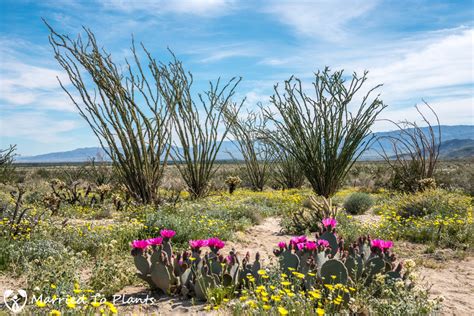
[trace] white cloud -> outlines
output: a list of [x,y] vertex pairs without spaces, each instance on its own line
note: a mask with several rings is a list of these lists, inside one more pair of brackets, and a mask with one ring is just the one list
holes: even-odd
[[50,68],[37,66],[20,61],[12,57],[5,50],[0,52],[1,59],[0,68],[0,100],[2,107],[13,106],[21,106],[64,111],[75,111],[74,106],[60,87],[56,77],[60,77],[62,81],[67,83],[68,81],[61,72]]
[[[473,95],[472,85],[474,81],[473,62],[473,50],[474,30],[470,29],[454,34],[450,34],[441,38],[437,38],[425,46],[416,46],[411,50],[394,60],[388,60],[385,65],[370,70],[370,81],[384,83],[383,92],[387,96],[392,100],[408,99],[410,96],[427,97],[433,94],[446,97],[446,93],[455,94],[460,92]],[[456,90],[452,87],[471,84],[470,88],[462,87]]]
[[68,120],[60,120],[50,117],[46,114],[38,112],[20,112],[1,116],[0,121],[0,138],[21,138],[45,144],[57,144],[75,141],[70,137],[64,136],[63,133],[71,131],[79,127],[78,121]]
[[291,26],[297,34],[314,38],[324,39],[330,41],[339,41],[346,38],[348,30],[346,27],[348,22],[365,14],[375,7],[377,1],[369,0],[351,0],[353,1],[342,0],[295,1],[286,0],[284,1],[269,1],[265,7],[264,12],[272,14],[282,23]]
[[243,43],[241,44],[233,44],[217,46],[212,46],[203,48],[199,48],[188,52],[190,54],[195,54],[201,56],[199,62],[208,63],[215,62],[230,58],[239,57],[251,57],[257,55],[259,50],[256,46]]
[[[435,110],[440,120],[440,125],[474,125],[474,110],[473,105],[474,100],[472,96],[466,98],[439,100],[426,100],[431,107]],[[373,131],[385,131],[394,129],[394,125],[383,119],[388,119],[398,121],[407,120],[411,122],[416,122],[423,126],[426,125],[416,110],[414,106],[407,108],[395,108],[389,106],[380,116],[380,120],[374,124]],[[427,107],[420,101],[418,105],[420,109],[427,117],[432,124],[436,122],[435,118]]]
[[141,0],[137,1],[133,0],[108,0],[106,1],[102,1],[103,6],[110,9],[121,11],[128,13],[135,11],[145,11],[150,14],[158,15],[168,13],[187,14],[208,17],[225,15],[234,9],[234,0],[182,0],[178,1],[156,0]]

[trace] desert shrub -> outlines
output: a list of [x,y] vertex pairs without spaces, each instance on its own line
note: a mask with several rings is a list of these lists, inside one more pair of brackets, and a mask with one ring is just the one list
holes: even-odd
[[16,189],[10,192],[10,198],[7,200],[0,200],[0,236],[4,238],[14,239],[12,240],[21,239],[29,239],[31,235],[41,221],[47,219],[49,214],[47,210],[38,208],[33,205],[29,205],[24,203],[25,188],[21,185],[18,185]]
[[204,214],[195,214],[191,215],[187,212],[168,212],[164,211],[151,214],[148,216],[145,222],[145,226],[141,233],[142,238],[150,238],[159,236],[159,232],[165,228],[174,230],[176,233],[173,240],[177,247],[187,247],[188,240],[204,239],[213,236],[226,240],[230,238],[233,231],[231,227],[232,223],[220,219],[216,219]]
[[82,223],[66,224],[65,226],[53,228],[50,233],[52,237],[56,239],[75,252],[80,252],[84,251],[93,257],[97,255],[101,244],[109,243],[114,239],[118,244],[113,248],[119,251],[124,251],[129,249],[129,240],[138,238],[143,227],[143,224],[135,220],[129,222],[107,223],[96,224],[90,223]]
[[356,215],[358,214],[362,214],[369,210],[372,206],[373,205],[373,201],[370,195],[366,193],[360,192],[359,192],[351,194],[345,201],[344,204],[344,208],[348,213]]
[[50,256],[42,260],[36,259],[28,263],[25,268],[25,271],[22,275],[27,279],[27,289],[31,291],[35,289],[39,289],[43,296],[51,296],[56,295],[59,297],[65,292],[72,292],[75,283],[79,282],[79,276],[77,271],[80,271],[85,265],[84,253],[79,253],[75,254],[70,252],[62,255],[61,258],[57,258]]
[[323,218],[331,217],[334,218],[337,216],[337,207],[333,205],[332,200],[321,197],[311,196],[302,203],[302,208],[295,209],[290,212],[285,214],[281,222],[284,232],[291,234],[302,234],[315,231],[319,229],[319,224]]
[[448,190],[461,190],[470,195],[474,197],[474,162],[473,158],[468,160],[456,161],[442,161],[437,169],[434,176],[439,187]]
[[36,260],[43,261],[50,257],[60,260],[63,255],[67,255],[67,250],[62,243],[55,240],[45,239],[33,239],[21,242],[12,243],[4,248],[5,253],[9,253],[8,264],[15,273],[20,273],[32,262]]
[[398,194],[385,201],[375,209],[376,213],[381,214],[383,219],[378,228],[380,233],[395,239],[403,239],[415,242],[424,243],[434,243],[442,246],[454,248],[467,248],[472,247],[474,240],[473,216],[472,198],[462,194],[439,189],[416,193],[412,195],[402,194]]
[[133,266],[130,261],[124,259],[122,254],[117,254],[115,247],[117,242],[113,240],[110,243],[101,245],[100,249],[101,255],[98,256],[92,269],[92,274],[87,283],[89,288],[102,295],[106,296],[110,296],[120,291],[123,287],[132,283],[135,278],[133,274],[134,271]]

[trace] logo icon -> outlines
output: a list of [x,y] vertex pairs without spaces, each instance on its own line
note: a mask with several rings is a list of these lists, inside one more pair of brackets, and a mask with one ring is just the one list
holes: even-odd
[[4,293],[4,302],[6,307],[14,313],[19,313],[25,306],[27,302],[27,294],[25,290],[21,289],[20,289],[16,291],[12,290],[6,290]]

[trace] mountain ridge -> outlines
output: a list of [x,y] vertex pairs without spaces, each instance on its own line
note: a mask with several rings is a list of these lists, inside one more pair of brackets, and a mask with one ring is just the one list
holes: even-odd
[[[455,125],[453,126],[441,125],[442,133],[442,140],[440,157],[443,159],[450,159],[474,157],[474,125]],[[85,162],[93,158],[103,158],[103,160],[109,160],[104,150],[100,147],[85,147],[78,148],[68,151],[48,153],[34,156],[16,157],[15,162],[20,163],[74,163]],[[217,156],[217,160],[233,160],[233,156],[239,161],[242,157],[237,148],[231,140],[225,140],[222,144],[221,149]],[[377,143],[375,143],[361,156],[361,160],[374,160],[381,159],[377,152]],[[390,136],[395,136],[400,132],[396,130],[392,131],[378,132],[371,134],[377,137]],[[386,150],[390,151],[390,141],[381,139],[381,144]]]

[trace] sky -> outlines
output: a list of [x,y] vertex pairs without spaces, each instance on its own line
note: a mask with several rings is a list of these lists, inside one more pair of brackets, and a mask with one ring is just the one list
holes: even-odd
[[[58,83],[57,76],[70,88],[67,77],[55,60],[48,39],[48,31],[40,18],[46,19],[59,33],[76,37],[84,25],[95,33],[99,45],[112,54],[112,59],[121,65],[130,54],[131,38],[143,43],[156,59],[165,61],[169,59],[167,48],[171,49],[194,76],[196,92],[205,89],[209,81],[239,76],[243,78],[237,89],[236,98],[246,98],[245,108],[255,109],[258,102],[267,105],[275,84],[296,74],[308,87],[314,78],[314,72],[327,66],[334,70],[344,69],[347,74],[369,72],[366,88],[383,84],[377,91],[388,106],[380,118],[417,120],[414,104],[422,104],[422,98],[433,106],[444,125],[474,124],[474,1],[435,1],[329,0],[325,1],[247,0],[184,0],[178,1],[152,0],[31,0],[0,0],[0,148],[5,148],[10,144],[17,144],[17,153],[24,156],[98,146],[98,141]],[[380,120],[373,127],[374,132],[393,128],[386,121]]]

